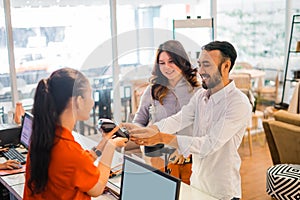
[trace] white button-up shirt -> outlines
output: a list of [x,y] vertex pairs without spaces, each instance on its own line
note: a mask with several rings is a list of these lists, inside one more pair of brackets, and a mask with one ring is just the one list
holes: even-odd
[[219,199],[230,199],[234,197],[241,197],[241,180],[239,171],[241,163],[241,160],[237,150],[240,145],[246,128],[251,117],[251,106],[248,99],[235,85],[232,80],[228,85],[208,98],[206,90],[202,89],[197,91],[188,104],[181,109],[177,114],[155,123],[161,132],[170,133],[174,133],[192,124],[194,125],[193,136],[177,135],[180,154],[181,153],[186,156],[192,153],[193,159],[191,181],[191,185],[214,196]]

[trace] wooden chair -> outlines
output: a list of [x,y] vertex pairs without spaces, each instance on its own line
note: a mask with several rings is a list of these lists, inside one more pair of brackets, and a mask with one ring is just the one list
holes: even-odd
[[251,75],[247,73],[233,73],[231,74],[230,75],[230,79],[234,80],[236,87],[240,89],[242,92],[246,94],[246,95],[249,99],[249,100],[253,107],[255,99],[252,90]]
[[[246,128],[248,139],[248,141],[250,154],[251,156],[253,152],[252,137],[251,131],[255,131],[256,137],[260,128],[259,127],[259,123],[261,119],[261,122],[264,118],[264,113],[261,111],[256,110],[255,112],[252,112],[252,117],[250,125]],[[244,143],[244,139],[243,137],[243,141]],[[261,133],[263,130],[262,128]]]
[[[250,122],[249,121],[249,125],[246,129],[248,140],[250,154],[251,156],[253,151],[252,142],[252,136],[251,131],[256,130],[254,131],[258,130],[258,122],[264,118],[264,113],[260,111],[256,111],[255,108],[255,98],[252,92],[251,81],[251,75],[247,73],[232,73],[234,74],[230,74],[230,79],[234,80],[236,87],[240,89],[243,93],[245,93],[248,98],[254,109],[253,108],[252,118]],[[244,137],[243,139],[243,144],[244,142]]]
[[258,99],[260,99],[262,101],[269,101],[274,102],[272,103],[278,102],[278,97],[279,79],[279,75],[277,72],[277,74],[274,81],[275,83],[274,85],[266,86],[260,87],[262,88],[258,88],[254,91],[257,93]]
[[273,165],[286,163],[291,164],[300,164],[300,144],[299,146],[300,138],[300,114],[291,113],[287,111],[283,110],[278,110],[274,115],[274,119],[263,120],[263,125],[267,139],[268,144],[273,164]]

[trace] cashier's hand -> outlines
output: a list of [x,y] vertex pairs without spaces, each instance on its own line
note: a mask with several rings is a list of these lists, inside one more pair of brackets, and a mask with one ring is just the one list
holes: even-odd
[[128,139],[127,138],[117,137],[113,138],[115,139],[110,139],[110,142],[116,147],[122,147],[126,146],[126,145],[128,141]]
[[[103,140],[102,142],[106,143],[108,141],[116,147],[123,147],[127,145],[125,144],[129,141],[128,140],[127,138],[117,137],[113,138],[114,133],[118,131],[119,130],[119,126],[116,126],[112,131],[105,133],[102,134]],[[99,143],[100,146],[97,148],[101,149],[101,143],[100,145]]]
[[9,160],[5,162],[0,164],[0,169],[18,169],[22,167],[18,161],[14,160]]
[[117,126],[110,132],[105,134],[110,138],[110,139],[112,143],[113,143],[115,147],[123,147],[127,145],[125,144],[129,141],[128,140],[127,138],[120,137],[116,137],[112,139],[112,138],[114,134],[114,133],[118,131],[120,127],[118,126]]
[[109,132],[102,132],[102,135],[103,139],[108,140],[112,138],[115,132],[116,132],[120,129],[119,128],[117,125],[114,129]]

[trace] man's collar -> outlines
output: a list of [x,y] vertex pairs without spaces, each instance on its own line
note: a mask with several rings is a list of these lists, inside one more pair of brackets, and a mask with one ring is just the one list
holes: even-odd
[[228,93],[235,88],[235,85],[233,81],[230,82],[230,83],[225,86],[220,90],[210,96],[215,103],[219,103],[217,102],[224,100],[226,98]]

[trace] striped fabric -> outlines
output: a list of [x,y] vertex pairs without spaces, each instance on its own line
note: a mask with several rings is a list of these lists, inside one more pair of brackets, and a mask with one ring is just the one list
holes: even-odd
[[269,195],[274,198],[278,200],[300,200],[300,165],[299,165],[278,164],[269,168],[267,171],[267,177],[266,190]]

